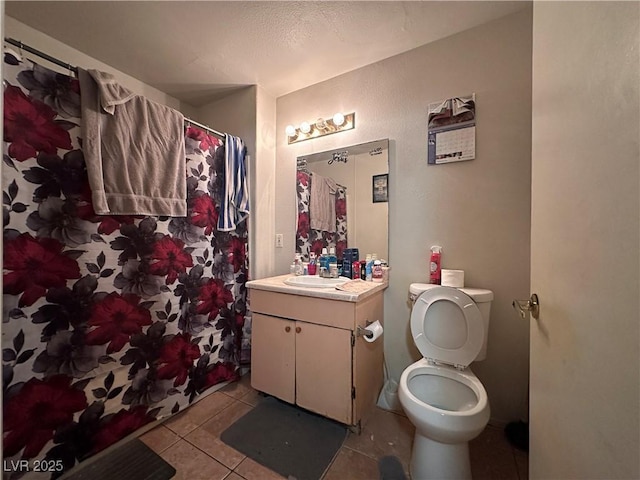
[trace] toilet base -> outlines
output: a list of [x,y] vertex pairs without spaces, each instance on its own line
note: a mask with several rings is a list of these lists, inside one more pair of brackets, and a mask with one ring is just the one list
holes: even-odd
[[416,432],[414,439],[413,449],[410,466],[410,471],[412,480],[472,480],[469,453],[468,442],[457,444],[446,444],[434,441]]

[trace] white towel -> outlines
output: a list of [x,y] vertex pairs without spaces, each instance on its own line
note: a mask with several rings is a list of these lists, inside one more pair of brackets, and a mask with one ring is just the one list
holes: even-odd
[[249,205],[249,192],[247,163],[249,157],[246,153],[246,148],[243,141],[238,137],[227,134],[225,137],[225,158],[223,174],[224,192],[223,192],[218,220],[218,231],[234,231],[238,225],[248,217],[250,208]]
[[310,228],[331,233],[336,232],[335,196],[337,189],[337,184],[332,178],[323,176],[313,173],[311,177],[310,198],[309,212],[310,218]]
[[93,207],[97,214],[118,215],[153,215],[186,216],[186,164],[184,130],[184,116],[178,111],[148,100],[131,92],[117,83],[112,75],[94,70],[79,69],[82,114],[83,148],[92,195]]

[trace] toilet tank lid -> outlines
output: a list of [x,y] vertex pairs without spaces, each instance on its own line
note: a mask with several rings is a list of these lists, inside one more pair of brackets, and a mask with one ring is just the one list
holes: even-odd
[[[463,287],[458,289],[470,297],[474,302],[479,303],[489,302],[493,300],[494,296],[493,292],[491,290],[474,288]],[[443,287],[439,285],[420,283],[412,283],[410,286],[409,291],[411,295],[418,296],[425,291],[435,288],[454,288],[452,287]]]

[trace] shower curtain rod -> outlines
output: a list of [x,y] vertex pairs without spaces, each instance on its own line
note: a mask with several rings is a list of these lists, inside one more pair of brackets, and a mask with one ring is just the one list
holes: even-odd
[[[62,61],[45,53],[27,45],[22,42],[5,36],[4,41],[25,51],[40,57],[46,60],[70,71],[77,75],[78,71],[77,67]],[[196,126],[225,139],[226,135],[198,122],[185,117],[185,123]]]

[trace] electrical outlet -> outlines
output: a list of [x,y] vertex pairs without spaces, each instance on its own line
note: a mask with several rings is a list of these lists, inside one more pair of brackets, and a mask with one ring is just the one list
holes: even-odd
[[275,246],[278,248],[283,248],[283,234],[276,234],[275,239]]

